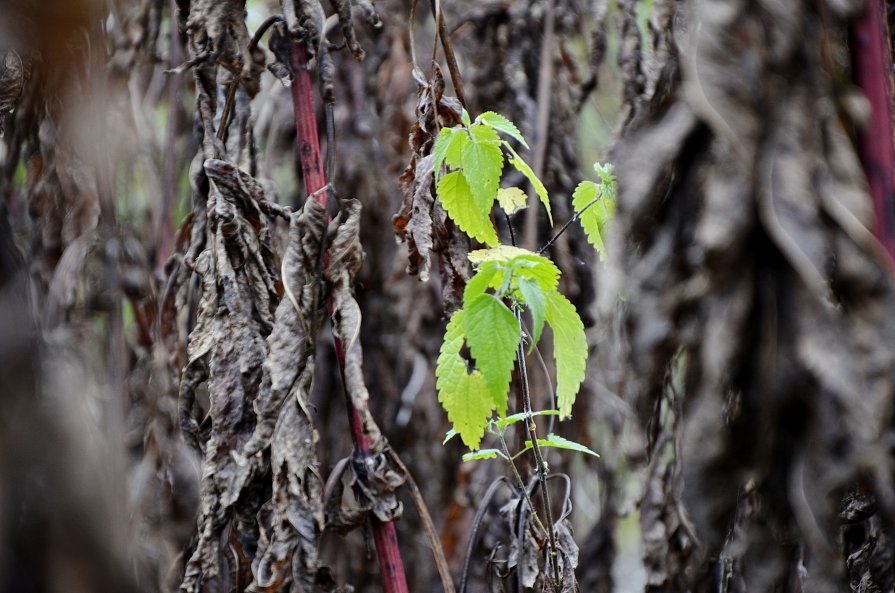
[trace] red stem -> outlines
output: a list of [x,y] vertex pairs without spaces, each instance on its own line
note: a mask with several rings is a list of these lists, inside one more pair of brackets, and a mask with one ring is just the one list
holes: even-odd
[[873,231],[891,257],[895,258],[895,152],[893,141],[889,47],[887,42],[886,23],[881,0],[867,0],[864,14],[860,19],[851,23],[849,32],[854,81],[863,90],[871,106],[871,119],[869,124],[858,136],[858,151],[868,182],[876,219]]
[[[313,99],[312,79],[307,66],[308,59],[306,49],[302,43],[294,43],[291,55],[294,78],[291,86],[296,127],[298,155],[307,194],[312,195],[325,187],[326,183],[320,149]],[[397,539],[396,529],[393,522],[382,522],[374,517],[371,522],[384,593],[409,593]],[[360,415],[350,398],[346,396],[351,433],[358,452],[361,456],[369,456],[372,452],[372,442],[364,431]],[[340,369],[344,369],[345,353],[340,340],[334,335],[335,347]],[[327,192],[321,190],[316,196],[317,202],[326,208]]]

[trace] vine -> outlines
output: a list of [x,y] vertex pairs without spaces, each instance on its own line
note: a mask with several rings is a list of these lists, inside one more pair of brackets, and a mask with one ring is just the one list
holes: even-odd
[[[464,233],[488,247],[468,254],[476,271],[465,287],[462,307],[450,317],[436,366],[438,398],[453,425],[444,442],[458,434],[469,450],[463,461],[501,458],[508,462],[520,491],[527,492],[514,461],[530,450],[534,456],[545,522],[538,515],[526,493],[525,498],[539,529],[547,534],[549,561],[555,584],[561,582],[547,482],[547,467],[540,449],[544,447],[565,449],[597,456],[591,449],[552,433],[539,439],[534,418],[541,415],[568,418],[585,374],[587,351],[584,326],[573,304],[559,291],[560,269],[543,254],[576,219],[602,260],[605,256],[604,233],[615,212],[616,186],[611,165],[595,164],[596,181],[586,180],[579,184],[572,195],[573,216],[538,253],[500,243],[491,215],[495,202],[505,214],[512,234],[511,216],[526,206],[526,194],[520,187],[499,187],[505,162],[521,173],[531,184],[553,224],[548,191],[532,169],[501,134],[529,148],[519,129],[507,118],[489,110],[472,121],[464,109],[459,126],[441,129],[433,149],[437,196],[448,215]],[[553,333],[553,356],[556,372],[556,409],[532,410],[525,356],[538,345],[546,324]],[[515,367],[520,371],[523,409],[507,417],[510,381]],[[529,437],[521,451],[510,453],[504,432],[522,421]],[[479,448],[486,432],[498,438],[502,448]],[[532,324],[530,332],[522,321],[523,310],[529,314]]]

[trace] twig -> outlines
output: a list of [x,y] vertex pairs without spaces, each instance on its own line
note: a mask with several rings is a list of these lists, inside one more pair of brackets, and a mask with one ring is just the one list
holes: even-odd
[[537,253],[540,255],[554,244],[559,237],[563,234],[572,223],[579,219],[582,214],[592,206],[602,199],[602,194],[592,200],[579,211],[574,213],[573,215],[560,229],[544,246],[539,249]]
[[403,474],[407,482],[411,495],[420,517],[435,560],[436,567],[444,589],[444,593],[454,593],[455,589],[441,543],[427,507],[421,494],[420,490],[411,473],[394,450],[388,446],[387,453]]
[[488,507],[498,488],[502,484],[508,484],[507,477],[501,476],[494,480],[489,486],[485,493],[473,519],[469,541],[467,545],[467,551],[464,560],[464,564],[460,584],[460,593],[466,593],[468,581],[469,568],[471,563],[471,558],[474,547],[481,524]]

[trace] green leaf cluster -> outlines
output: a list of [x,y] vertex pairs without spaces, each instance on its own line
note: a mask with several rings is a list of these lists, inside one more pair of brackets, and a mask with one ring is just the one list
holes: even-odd
[[572,206],[588,240],[598,252],[602,261],[606,254],[604,239],[607,227],[615,214],[616,208],[617,183],[613,173],[613,166],[609,164],[603,165],[596,162],[594,169],[598,179],[597,182],[587,180],[580,183],[573,193]]
[[516,140],[527,149],[528,145],[516,125],[503,116],[494,112],[484,112],[473,122],[464,110],[462,118],[464,125],[442,129],[437,137],[434,149],[436,193],[446,212],[464,233],[484,244],[492,247],[498,244],[497,233],[489,217],[495,201],[509,215],[526,206],[525,192],[518,187],[500,188],[500,180],[506,162],[521,172],[531,183],[546,209],[552,223],[550,204],[546,189],[530,167],[506,140],[501,139],[499,132]]
[[[509,383],[523,336],[520,323],[511,307],[525,307],[530,311],[533,322],[531,341],[532,348],[538,342],[545,324],[550,326],[554,335],[554,356],[557,372],[557,400],[560,418],[568,417],[584,375],[587,350],[583,324],[573,305],[557,289],[561,272],[552,261],[535,253],[515,247],[501,245],[495,248],[473,251],[468,258],[478,267],[465,289],[463,308],[454,313],[448,325],[436,368],[438,397],[463,442],[472,449],[477,449],[493,411],[502,416],[506,414]],[[471,360],[463,359],[462,352],[466,344]]]

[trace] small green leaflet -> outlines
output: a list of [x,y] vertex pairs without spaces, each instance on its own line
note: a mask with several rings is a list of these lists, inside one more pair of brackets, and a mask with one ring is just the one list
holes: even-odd
[[529,147],[523,136],[515,124],[504,116],[492,111],[481,113],[477,120],[497,130],[506,134],[520,142],[527,150]]
[[483,449],[470,452],[463,455],[462,460],[464,462],[478,460],[492,459],[500,457],[506,460],[508,459],[501,450],[491,448],[489,449]]
[[508,188],[499,188],[497,191],[497,200],[499,205],[507,215],[511,215],[527,207],[527,196],[519,187],[510,187]]
[[470,127],[471,123],[470,117],[468,111],[464,108],[461,113],[461,120],[464,126],[469,127]]
[[554,334],[554,355],[557,377],[557,386],[556,390],[560,417],[565,418],[569,416],[579,388],[585,376],[586,359],[588,353],[583,324],[574,306],[567,298],[557,291],[546,292],[546,319]]
[[455,431],[459,433],[465,445],[471,449],[476,449],[481,441],[493,410],[493,400],[481,372],[477,370],[468,373],[467,362],[459,355],[465,340],[464,331],[464,310],[456,311],[447,326],[445,336],[436,365],[436,385],[439,401],[446,411]]
[[[503,429],[511,425],[524,420],[527,416],[527,413],[521,412],[509,416],[505,418],[499,418],[492,423],[499,429]],[[559,410],[542,410],[532,412],[531,416],[536,417],[536,416],[559,415]]]
[[467,283],[464,293],[464,303],[469,303],[490,288],[496,288],[502,284],[504,275],[499,263],[491,261],[483,263],[479,268],[476,273]]
[[532,326],[533,337],[532,335],[531,350],[535,347],[540,338],[546,318],[546,298],[544,292],[536,280],[524,277],[519,277],[516,282],[517,287],[523,298],[523,302],[530,312],[532,316],[533,328]]
[[502,244],[494,248],[477,250],[469,252],[468,259],[475,265],[490,261],[501,262],[505,267],[510,268],[513,274],[536,280],[545,292],[556,288],[561,273],[557,266],[549,259],[530,251],[516,247]]
[[438,184],[437,189],[438,197],[449,216],[466,234],[488,245],[498,245],[498,240],[496,232],[486,212],[482,213],[478,210],[467,182],[461,172],[455,171],[444,176]]
[[503,143],[508,149],[512,156],[509,160],[510,164],[512,165],[528,179],[545,208],[547,212],[549,221],[551,225],[553,224],[551,208],[547,191],[544,185],[531,168],[507,143]]
[[448,442],[458,434],[456,430],[452,428],[446,434],[442,444],[444,445]]
[[464,324],[466,339],[477,369],[481,371],[495,407],[500,415],[504,415],[507,405],[507,392],[515,362],[516,354],[521,339],[518,323],[514,314],[500,299],[490,294],[481,294],[468,303],[464,303]]
[[608,224],[614,216],[616,206],[614,189],[608,185],[595,183],[591,181],[583,181],[576,188],[572,197],[572,204],[588,240],[598,252],[601,260],[605,260],[606,252],[604,242],[604,237]]
[[499,138],[496,131],[489,127],[479,125],[468,129],[472,139],[466,143],[462,151],[462,172],[471,190],[478,211],[486,217],[490,211],[496,196],[502,172],[504,159]]
[[[573,441],[564,438],[558,435],[551,433],[544,439],[537,439],[538,443],[540,447],[551,447],[575,451],[591,455],[595,457],[601,457],[596,453],[585,446]],[[532,448],[532,440],[527,440],[523,452]]]

